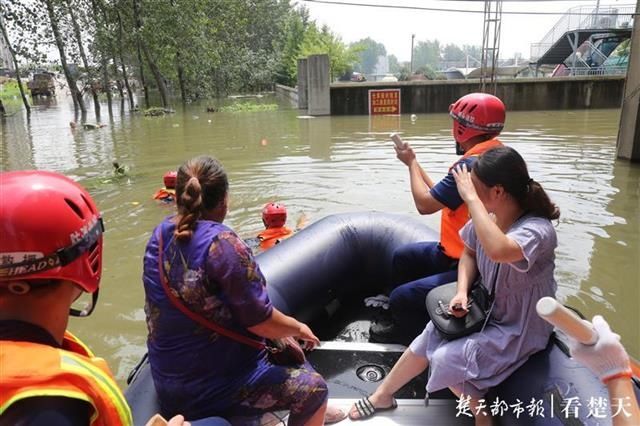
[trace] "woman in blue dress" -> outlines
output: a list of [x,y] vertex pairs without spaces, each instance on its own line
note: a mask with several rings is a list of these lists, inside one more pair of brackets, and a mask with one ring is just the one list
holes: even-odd
[[307,362],[297,366],[274,365],[268,358],[266,350],[256,348],[220,334],[196,322],[180,311],[167,295],[164,286],[190,311],[202,318],[248,338],[263,342],[267,339],[293,337],[303,341],[310,349],[320,342],[308,326],[282,313],[272,306],[267,293],[265,279],[246,244],[229,228],[222,223],[228,211],[228,180],[221,164],[213,158],[202,156],[188,161],[179,168],[177,176],[176,197],[178,214],[167,218],[155,229],[146,247],[143,279],[146,299],[145,308],[148,331],[147,344],[152,375],[164,414],[182,413],[190,420],[213,416],[221,416],[232,420],[232,424],[244,424],[240,417],[256,417],[265,412],[289,410],[289,425],[323,425],[327,404],[327,386],[323,378]]
[[512,147],[499,147],[485,152],[474,165],[470,173],[464,164],[453,172],[460,195],[468,206],[472,219],[459,232],[465,244],[459,267],[456,294],[448,305],[463,307],[451,313],[458,317],[466,315],[467,293],[477,274],[481,275],[484,285],[490,287],[495,277],[495,297],[490,320],[483,330],[455,340],[444,340],[431,322],[414,340],[395,365],[390,373],[372,395],[357,402],[349,413],[352,420],[369,417],[381,410],[395,408],[394,393],[410,380],[430,366],[432,371],[427,384],[427,392],[433,392],[447,387],[469,402],[469,412],[480,414],[475,417],[476,425],[492,424],[490,413],[483,413],[480,401],[489,389],[503,381],[526,361],[532,354],[545,348],[553,328],[536,314],[535,305],[541,297],[555,295],[557,285],[554,278],[556,233],[551,220],[559,218],[559,209],[551,201],[539,183],[530,178],[525,161]]

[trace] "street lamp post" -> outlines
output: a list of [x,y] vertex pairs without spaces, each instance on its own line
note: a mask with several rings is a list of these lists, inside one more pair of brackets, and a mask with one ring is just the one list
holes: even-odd
[[411,51],[410,70],[410,75],[413,75],[413,66],[414,48],[414,42],[415,34],[412,34],[411,37]]

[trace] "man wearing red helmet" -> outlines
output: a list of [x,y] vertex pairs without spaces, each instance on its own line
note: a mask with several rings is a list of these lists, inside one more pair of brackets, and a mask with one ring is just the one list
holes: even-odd
[[450,106],[450,115],[453,120],[452,132],[456,145],[456,153],[463,156],[449,168],[449,174],[436,184],[417,161],[415,153],[407,142],[402,148],[395,147],[397,156],[409,169],[412,196],[419,213],[426,215],[441,211],[440,241],[414,243],[401,247],[394,252],[392,263],[394,289],[391,293],[389,303],[392,320],[382,320],[372,324],[370,332],[372,341],[408,343],[423,330],[428,318],[424,302],[427,293],[436,286],[457,280],[457,264],[463,249],[463,244],[458,233],[469,217],[467,208],[459,194],[451,170],[458,165],[465,164],[470,169],[476,158],[484,152],[501,144],[497,137],[504,127],[505,117],[505,106],[499,98],[485,93],[473,93],[462,97]]
[[[88,192],[75,182],[58,173],[39,171],[0,172],[0,424],[57,425],[129,425],[133,423],[131,412],[105,361],[97,357],[78,339],[66,330],[69,315],[83,317],[90,315],[97,301],[102,268],[103,226],[101,215]],[[91,305],[81,310],[73,309],[72,305],[84,292],[92,294]],[[172,419],[172,425],[182,424],[182,416]]]
[[[104,360],[95,357],[86,346],[66,330],[69,315],[88,316],[96,304],[101,273],[103,224],[99,211],[88,193],[73,181],[59,174],[40,171],[3,172],[0,176],[0,298],[0,413],[7,424],[69,424],[81,424],[110,425],[132,424],[131,412]],[[81,311],[70,308],[83,291],[93,294],[91,306]]]

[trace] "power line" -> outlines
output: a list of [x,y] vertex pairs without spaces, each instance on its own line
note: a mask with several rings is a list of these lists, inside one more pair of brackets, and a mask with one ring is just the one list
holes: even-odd
[[[334,5],[367,7],[393,9],[415,10],[422,11],[444,12],[463,13],[469,13],[484,14],[484,10],[455,9],[445,8],[435,8],[415,6],[380,4],[360,3],[326,0],[301,0],[305,2]],[[515,15],[573,15],[584,16],[586,13],[558,12],[536,12],[514,11],[502,11],[502,14]],[[551,2],[555,0],[524,0],[527,2]],[[465,1],[484,2],[484,0],[440,0],[443,1]],[[638,14],[630,12],[622,15],[634,16]],[[509,1],[523,1],[521,0],[506,0]],[[623,5],[616,5],[617,7],[621,7]],[[600,7],[610,7],[601,5]],[[577,0],[568,0],[571,1],[579,1]],[[605,15],[604,11],[602,14]]]

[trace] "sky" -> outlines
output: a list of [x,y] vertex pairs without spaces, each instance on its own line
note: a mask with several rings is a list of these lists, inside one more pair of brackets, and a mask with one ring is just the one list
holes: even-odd
[[[384,44],[388,54],[394,54],[401,61],[410,61],[411,35],[415,33],[415,42],[436,39],[445,44],[452,43],[459,45],[482,45],[483,23],[483,13],[456,13],[325,4],[302,0],[297,1],[309,9],[311,18],[321,25],[326,24],[348,44],[367,37]],[[526,59],[530,57],[530,44],[540,42],[562,16],[560,15],[513,15],[503,14],[500,49],[500,58],[510,58],[518,51]],[[534,12],[564,12],[573,7],[595,8],[597,0],[587,1],[550,1],[531,0],[527,1],[503,1],[503,11]],[[338,2],[363,3],[483,11],[484,1],[420,0],[328,0]],[[634,6],[634,1],[601,0],[600,7],[607,6],[619,7],[623,5]]]

